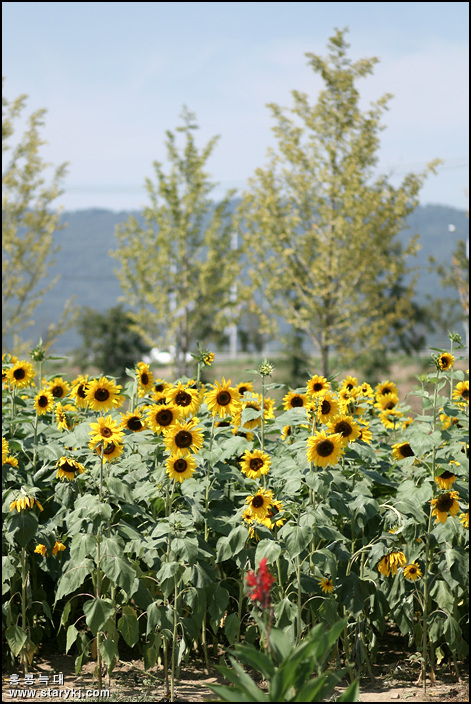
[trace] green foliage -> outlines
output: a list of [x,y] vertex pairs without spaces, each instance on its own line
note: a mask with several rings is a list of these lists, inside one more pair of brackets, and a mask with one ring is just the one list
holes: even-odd
[[[321,625],[312,628],[295,648],[291,648],[282,631],[277,629],[272,629],[268,632],[261,621],[259,623],[267,641],[267,654],[250,644],[236,644],[229,657],[231,667],[219,666],[218,670],[231,682],[232,686],[215,684],[208,687],[221,698],[216,701],[229,702],[321,702],[332,695],[334,688],[348,672],[348,668],[332,670],[328,667],[328,662],[340,634],[346,625],[346,621],[341,621],[328,631]],[[333,701],[358,701],[358,682],[354,681],[340,698]],[[267,694],[257,686],[250,674],[244,671],[240,663],[261,674],[267,685]]]
[[[2,288],[3,302],[2,329],[3,345],[16,346],[21,342],[20,334],[33,323],[33,316],[45,293],[57,282],[57,277],[49,281],[48,272],[53,263],[57,249],[54,245],[54,232],[64,227],[59,224],[59,212],[51,210],[54,201],[63,193],[61,185],[66,173],[66,163],[54,169],[50,183],[46,184],[45,171],[51,166],[40,157],[40,150],[44,143],[39,133],[44,123],[45,109],[33,112],[28,118],[26,132],[15,140],[15,124],[24,110],[27,96],[22,95],[11,102],[2,94],[2,154],[5,164],[2,173]],[[64,310],[64,316],[55,326],[55,334],[61,333],[71,312],[69,300]],[[52,344],[52,329],[50,331],[48,344]]]
[[83,373],[92,364],[103,374],[118,377],[125,377],[126,369],[132,367],[138,359],[150,349],[139,334],[132,329],[133,321],[131,314],[120,304],[102,313],[88,308],[83,310],[77,323],[77,327],[83,341],[82,346],[74,352],[74,363],[78,364]]
[[164,349],[174,348],[178,375],[186,374],[186,357],[198,339],[220,338],[222,330],[231,322],[235,306],[233,287],[239,273],[237,251],[231,251],[232,221],[229,211],[229,202],[233,192],[216,205],[209,198],[214,187],[204,169],[218,138],[213,138],[199,152],[193,134],[197,128],[194,115],[185,108],[182,114],[183,125],[176,130],[183,135],[184,145],[180,150],[175,133],[168,131],[166,144],[170,173],[166,176],[161,163],[154,161],[157,184],[147,178],[146,185],[151,204],[143,210],[143,225],[134,217],[115,229],[119,248],[110,254],[120,262],[121,267],[117,272],[127,303],[131,305],[135,328],[151,345]]
[[[335,350],[348,365],[357,352],[373,343],[378,350],[396,339],[398,326],[406,327],[411,311],[410,301],[414,290],[414,279],[397,296],[396,285],[408,271],[407,258],[418,250],[415,237],[403,248],[397,236],[418,203],[418,194],[426,176],[433,168],[433,163],[421,174],[408,174],[401,186],[394,188],[385,176],[373,177],[373,171],[377,163],[382,116],[392,95],[385,94],[366,111],[360,110],[360,94],[355,83],[372,73],[378,58],[364,59],[353,62],[348,58],[345,31],[337,30],[329,42],[329,53],[326,59],[311,53],[306,54],[309,63],[326,84],[315,105],[310,106],[307,94],[292,91],[294,105],[289,111],[275,104],[269,104],[275,123],[273,128],[278,148],[270,151],[268,166],[257,169],[239,208],[241,230],[249,263],[251,310],[261,315],[266,330],[272,331],[276,315],[306,334],[322,355],[324,376],[329,374],[329,353]],[[258,305],[253,297],[253,290],[260,290],[266,309]]]

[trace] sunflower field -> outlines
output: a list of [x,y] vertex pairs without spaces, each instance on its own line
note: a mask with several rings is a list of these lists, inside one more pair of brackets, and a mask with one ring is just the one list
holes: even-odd
[[[76,674],[90,657],[95,661],[98,681],[116,665],[123,647],[132,648],[147,669],[162,668],[173,693],[180,663],[199,657],[207,666],[215,643],[229,649],[243,643],[263,648],[259,615],[268,608],[273,626],[294,649],[314,627],[337,629],[330,667],[347,667],[351,680],[371,670],[382,635],[392,626],[409,638],[410,653],[417,653],[418,674],[432,679],[437,662],[450,661],[457,672],[468,651],[468,446],[469,380],[464,372],[456,369],[454,348],[435,351],[429,373],[416,378],[421,412],[413,412],[390,379],[374,386],[353,376],[331,379],[313,373],[301,389],[280,388],[273,365],[266,360],[239,380],[220,379],[209,385],[200,382],[201,370],[210,367],[214,354],[200,348],[195,355],[195,379],[181,378],[172,383],[159,379],[143,361],[127,371],[130,380],[121,387],[114,378],[80,376],[72,380],[44,374],[48,360],[36,348],[30,362],[3,355],[3,374],[3,635],[11,659],[27,673],[45,641],[75,656]],[[270,601],[263,604],[257,589],[257,568],[271,591]]]

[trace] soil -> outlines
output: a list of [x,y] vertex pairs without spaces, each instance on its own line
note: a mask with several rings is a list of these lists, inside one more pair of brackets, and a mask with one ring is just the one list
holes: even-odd
[[[33,666],[34,684],[25,686],[22,674],[17,689],[37,689],[37,694],[30,694],[28,698],[39,698],[43,701],[52,702],[58,699],[78,699],[92,701],[166,702],[171,701],[166,689],[162,668],[155,667],[146,673],[142,661],[130,659],[120,661],[113,671],[110,683],[104,676],[102,687],[110,691],[99,698],[97,681],[94,677],[95,662],[91,661],[85,664],[79,677],[74,674],[74,656],[55,654],[52,648],[44,648]],[[404,638],[396,633],[385,637],[376,662],[372,666],[373,679],[361,677],[359,702],[395,702],[399,700],[411,700],[415,702],[469,702],[469,678],[466,664],[460,663],[461,677],[457,677],[452,664],[441,664],[436,673],[436,681],[432,684],[428,679],[426,690],[417,681],[420,669],[418,661],[408,656]],[[183,664],[175,688],[175,702],[198,702],[213,701],[218,698],[208,689],[207,684],[225,682],[220,674],[212,667],[209,676],[201,663]],[[12,696],[11,691],[15,686],[10,684],[10,675],[14,670],[3,664],[2,701],[15,701],[20,695]],[[53,675],[63,673],[64,679],[63,684],[53,685]],[[347,687],[347,682],[342,686],[338,687],[332,701]],[[39,675],[50,677],[49,684],[40,683]]]

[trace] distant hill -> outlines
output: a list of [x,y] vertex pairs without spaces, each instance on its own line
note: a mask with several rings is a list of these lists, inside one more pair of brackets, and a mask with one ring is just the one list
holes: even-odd
[[[113,270],[118,266],[118,262],[109,256],[109,251],[116,248],[115,227],[133,215],[139,218],[140,212],[123,211],[119,212],[95,208],[63,213],[60,222],[67,223],[67,227],[57,233],[56,242],[62,246],[57,256],[57,263],[51,270],[51,277],[60,274],[61,278],[57,285],[45,296],[42,305],[37,309],[35,326],[28,329],[28,337],[34,341],[45,335],[49,324],[60,316],[64,301],[72,296],[76,296],[75,304],[103,311],[115,305],[122,293],[118,280]],[[410,264],[420,266],[420,277],[417,287],[417,301],[422,302],[427,294],[436,297],[444,294],[435,275],[427,273],[428,258],[431,254],[444,264],[450,262],[457,239],[468,239],[469,223],[466,211],[439,205],[418,206],[408,220],[408,229],[401,233],[401,237],[405,242],[415,233],[419,234],[422,249],[416,259],[411,259]],[[59,339],[53,350],[58,353],[68,353],[82,343],[77,331],[71,330]],[[428,343],[437,346],[448,342],[429,338]]]

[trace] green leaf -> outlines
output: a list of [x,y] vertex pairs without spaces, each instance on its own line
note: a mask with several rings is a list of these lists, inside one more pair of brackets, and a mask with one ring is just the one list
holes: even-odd
[[313,531],[311,527],[307,526],[299,526],[286,524],[279,532],[279,537],[282,538],[286,546],[290,558],[293,559],[299,555],[302,551],[308,547],[313,536]]
[[100,565],[107,577],[114,582],[126,592],[129,598],[131,597],[138,587],[138,581],[136,578],[136,572],[134,568],[126,559],[112,555],[106,555],[100,560]]
[[75,642],[79,633],[76,627],[73,624],[68,627],[67,631],[66,642],[66,650],[65,652],[67,653]]
[[239,631],[240,625],[240,619],[236,613],[231,613],[226,617],[224,625],[224,632],[229,644],[233,644],[236,639]]
[[20,546],[25,547],[31,539],[35,536],[38,525],[38,519],[35,513],[24,510],[19,513],[15,513],[12,517],[8,525],[6,532],[11,534],[15,540]]
[[105,664],[109,670],[113,667],[119,656],[118,645],[112,640],[108,638],[100,641],[99,649]]
[[80,564],[76,565],[70,561],[67,563],[68,569],[59,580],[55,598],[55,604],[64,596],[74,591],[78,588],[83,587],[86,577],[91,573],[94,568],[94,563],[88,558],[83,560]]
[[94,599],[86,602],[83,606],[83,610],[86,622],[95,637],[99,630],[103,628],[107,620],[113,616],[115,612],[115,608],[112,602],[109,599],[95,598]]
[[5,636],[11,651],[16,658],[18,656],[25,645],[27,641],[28,637],[27,633],[21,628],[16,624],[9,627],[5,630]]
[[271,564],[277,560],[281,553],[281,546],[275,540],[269,539],[262,539],[257,545],[255,557],[255,563],[258,564],[262,558],[266,558],[268,564]]
[[139,641],[139,632],[138,621],[135,610],[129,606],[123,606],[123,615],[118,621],[118,629],[121,634],[128,645],[132,647]]
[[338,702],[359,702],[359,683],[356,679],[336,700]]

